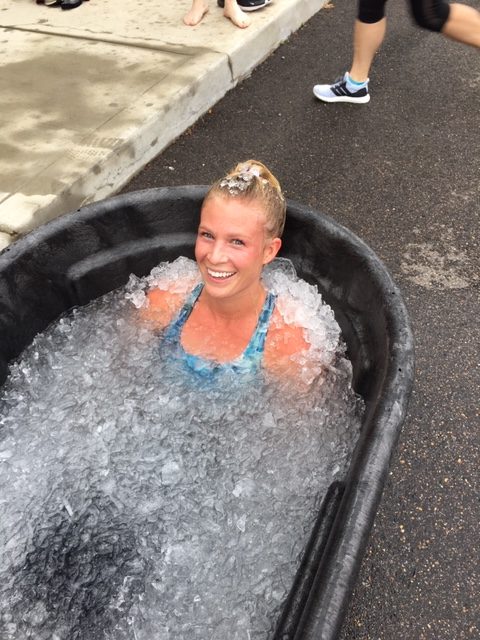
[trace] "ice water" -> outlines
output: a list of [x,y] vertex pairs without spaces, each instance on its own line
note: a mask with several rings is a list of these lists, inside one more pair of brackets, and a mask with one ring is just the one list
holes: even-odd
[[194,263],[182,258],[171,265],[161,265],[143,280],[132,277],[128,285],[68,314],[35,338],[14,365],[0,395],[0,637],[5,640],[227,640],[269,640],[291,585],[321,501],[330,483],[344,475],[361,423],[361,403],[351,388],[351,370],[333,314],[314,287],[298,280],[289,264],[279,260],[265,275],[266,286],[275,291],[283,314],[304,327],[317,368],[305,361],[308,383],[300,386],[264,377],[253,385],[230,374],[208,385],[183,374],[163,353],[160,334],[140,321],[139,307],[145,304],[144,289],[153,286],[190,289],[199,278]]

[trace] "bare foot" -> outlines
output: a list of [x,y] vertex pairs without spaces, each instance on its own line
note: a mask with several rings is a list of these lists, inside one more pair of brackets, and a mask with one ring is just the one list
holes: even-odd
[[236,0],[225,0],[225,4],[224,11],[223,15],[231,20],[237,27],[242,28],[247,28],[251,23],[250,19],[241,9],[237,4]]
[[198,24],[202,19],[208,11],[208,4],[207,0],[193,0],[191,10],[184,16],[183,21],[186,25],[190,26],[194,26]]

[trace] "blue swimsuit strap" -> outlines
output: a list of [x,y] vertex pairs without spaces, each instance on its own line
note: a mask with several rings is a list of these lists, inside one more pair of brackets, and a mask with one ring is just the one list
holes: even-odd
[[249,358],[261,357],[264,351],[265,343],[271,317],[275,307],[276,295],[271,292],[267,292],[267,295],[260,313],[254,333],[241,357],[245,358]]
[[[261,356],[264,350],[266,337],[271,317],[275,307],[276,295],[271,292],[268,292],[257,322],[255,330],[245,350],[236,360],[245,358],[249,359]],[[203,289],[203,283],[200,283],[193,289],[177,316],[167,328],[164,335],[163,339],[172,342],[178,342],[181,347],[180,337],[182,329],[192,311],[194,306],[200,295]]]
[[162,339],[171,342],[177,341],[180,342],[180,337],[181,331],[188,318],[191,313],[196,302],[203,288],[203,283],[200,283],[192,290],[184,304],[177,315],[167,328]]

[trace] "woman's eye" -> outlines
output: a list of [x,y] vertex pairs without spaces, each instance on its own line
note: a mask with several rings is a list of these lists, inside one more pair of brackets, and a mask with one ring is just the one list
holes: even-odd
[[234,239],[233,238],[232,243],[236,245],[243,246],[244,244],[244,242],[242,240],[238,239]]
[[200,233],[200,236],[204,238],[211,239],[213,238],[213,235],[210,233],[205,231]]

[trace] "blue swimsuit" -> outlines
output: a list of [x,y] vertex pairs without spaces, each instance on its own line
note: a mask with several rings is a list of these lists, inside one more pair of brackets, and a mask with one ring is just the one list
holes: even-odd
[[270,319],[275,306],[276,297],[272,292],[267,293],[255,330],[246,348],[240,356],[230,362],[220,363],[213,360],[209,360],[196,355],[187,353],[181,345],[181,332],[191,312],[203,289],[203,284],[201,283],[193,289],[179,313],[166,329],[162,341],[175,349],[179,358],[186,364],[188,368],[205,377],[212,378],[217,374],[225,372],[242,373],[256,373],[260,368]]

